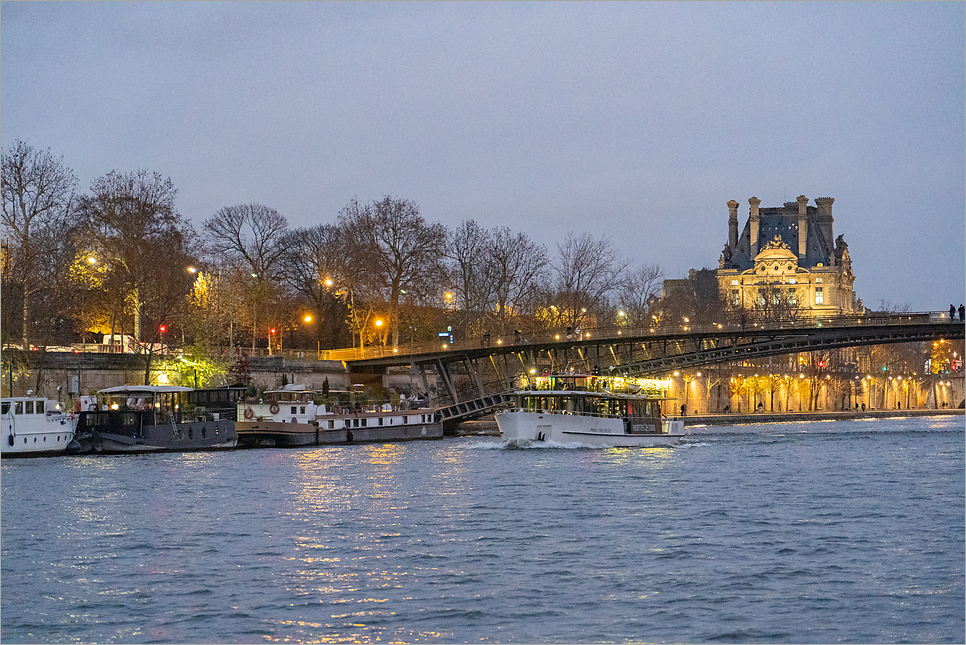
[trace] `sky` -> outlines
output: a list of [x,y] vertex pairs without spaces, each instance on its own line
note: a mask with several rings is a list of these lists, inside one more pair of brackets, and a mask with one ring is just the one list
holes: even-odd
[[870,308],[885,302],[919,311],[943,310],[966,301],[966,4],[960,2],[438,3],[154,2],[80,3],[3,2],[0,6],[0,145],[7,151],[18,139],[51,152],[73,170],[83,191],[108,172],[156,171],[172,179],[179,192],[177,210],[197,226],[225,206],[255,202],[277,209],[295,228],[333,222],[353,197],[367,203],[387,195],[415,201],[424,217],[454,229],[464,220],[525,233],[553,254],[569,232],[607,237],[635,265],[660,265],[667,279],[685,277],[690,268],[715,268],[728,235],[728,200],[737,200],[743,228],[753,195],[770,208],[801,196],[834,198],[835,237],[842,233],[852,256],[856,295]]

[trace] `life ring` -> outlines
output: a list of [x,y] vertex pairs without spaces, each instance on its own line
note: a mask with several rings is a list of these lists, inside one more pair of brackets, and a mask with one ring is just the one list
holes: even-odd
[[273,415],[278,413],[280,409],[278,403],[272,403],[270,407],[270,411]]
[[249,420],[253,418],[254,414],[253,410],[251,407],[247,407],[244,413],[244,418]]

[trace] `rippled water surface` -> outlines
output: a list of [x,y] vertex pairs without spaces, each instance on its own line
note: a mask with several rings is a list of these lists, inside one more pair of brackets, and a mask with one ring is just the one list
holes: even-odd
[[964,423],[960,417],[697,428],[687,443],[674,449],[503,448],[496,438],[448,438],[440,441],[326,448],[137,456],[62,457],[3,461],[0,638],[3,642],[272,642],[276,641],[537,642],[661,641],[688,642],[964,642],[964,479]]

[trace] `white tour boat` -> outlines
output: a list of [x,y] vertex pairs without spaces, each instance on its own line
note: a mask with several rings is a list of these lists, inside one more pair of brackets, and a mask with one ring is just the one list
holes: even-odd
[[2,433],[4,437],[0,450],[3,457],[12,456],[39,456],[65,453],[68,445],[74,436],[77,419],[74,415],[66,412],[63,404],[45,398],[32,396],[29,391],[26,397],[12,397],[0,399],[0,418],[2,418]]
[[497,413],[495,417],[503,439],[515,445],[528,445],[533,442],[578,443],[595,446],[628,447],[651,447],[676,445],[686,434],[683,420],[664,417],[660,405],[669,386],[668,381],[573,374],[526,378],[524,385],[516,391],[515,408]]
[[443,438],[442,424],[436,418],[434,410],[428,408],[408,409],[405,404],[395,408],[389,404],[336,406],[330,410],[327,405],[314,403],[316,393],[298,384],[289,384],[280,390],[266,391],[263,401],[255,402],[238,402],[236,425],[240,447],[291,447],[295,446],[434,439]]

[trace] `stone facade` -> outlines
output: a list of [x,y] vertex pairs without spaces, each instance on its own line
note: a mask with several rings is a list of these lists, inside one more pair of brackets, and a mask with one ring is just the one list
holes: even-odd
[[749,217],[739,236],[738,202],[729,200],[729,237],[719,260],[717,276],[722,297],[732,309],[762,310],[780,308],[795,315],[824,316],[862,313],[864,308],[853,292],[854,279],[848,247],[841,235],[833,239],[832,198],[815,198],[816,206],[809,206],[806,196],[799,196],[795,202],[787,202],[781,207],[761,208],[758,198],[749,198]]

